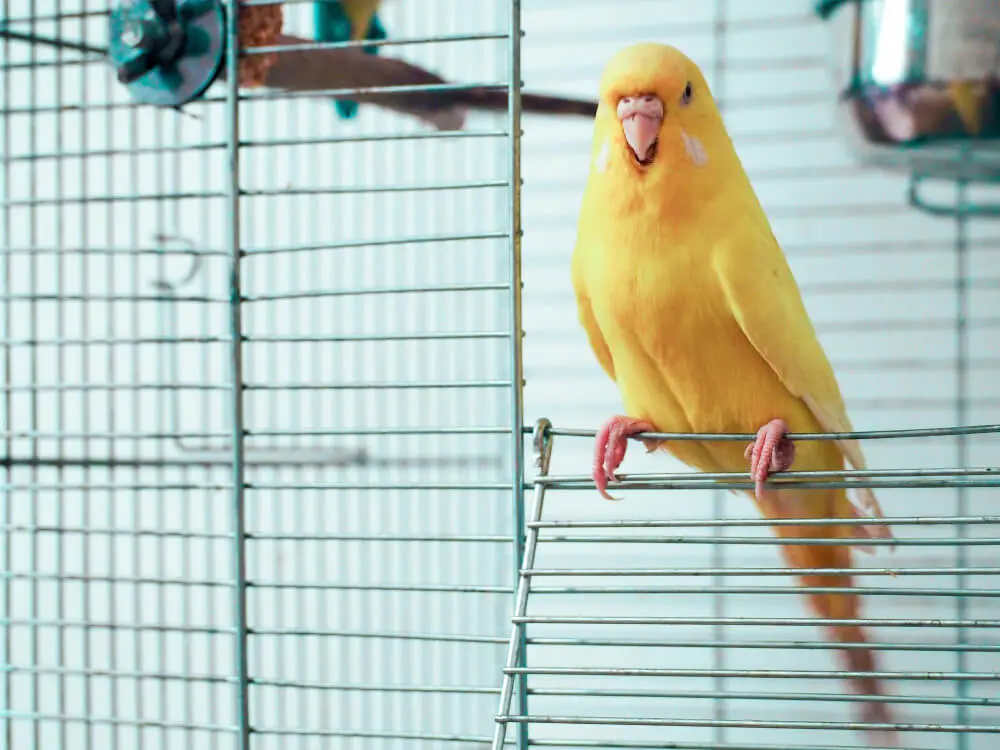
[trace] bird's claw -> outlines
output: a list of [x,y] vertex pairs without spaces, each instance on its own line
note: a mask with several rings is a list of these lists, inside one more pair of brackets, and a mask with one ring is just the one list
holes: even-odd
[[[636,434],[654,431],[654,426],[649,422],[622,416],[614,416],[605,422],[595,438],[595,447],[592,471],[592,477],[599,494],[607,500],[617,500],[607,492],[608,481],[617,481],[616,471],[624,459],[629,437]],[[647,451],[652,449],[647,441]]]
[[744,453],[745,457],[750,460],[750,475],[755,483],[755,493],[759,498],[763,491],[763,485],[770,473],[785,471],[793,465],[795,453],[794,443],[786,438],[788,427],[784,420],[774,419],[758,430],[754,442],[749,444]]
[[613,476],[609,478],[606,474],[602,466],[595,466],[592,475],[596,487],[600,495],[605,499],[615,501],[619,499],[609,494],[606,489],[609,481],[613,481],[618,478]]

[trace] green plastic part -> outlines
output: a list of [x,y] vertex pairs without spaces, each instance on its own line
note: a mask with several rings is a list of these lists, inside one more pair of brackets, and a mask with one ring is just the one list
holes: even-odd
[[108,16],[108,57],[117,74],[118,80],[137,101],[157,106],[177,108],[200,97],[217,78],[224,64],[226,47],[226,15],[223,0],[118,0],[110,9]]
[[[348,41],[351,36],[351,24],[339,0],[318,0],[314,4],[314,32],[316,40],[322,42],[337,42]],[[369,27],[364,37],[366,40],[375,41],[387,38],[387,34],[376,13],[372,17]],[[336,100],[335,105],[339,116],[343,119],[352,119],[357,116],[358,106],[357,101]],[[365,53],[375,55],[379,54],[379,45],[362,47]]]
[[817,0],[815,7],[816,13],[824,20],[828,19],[840,6],[848,2],[853,2],[856,0]]

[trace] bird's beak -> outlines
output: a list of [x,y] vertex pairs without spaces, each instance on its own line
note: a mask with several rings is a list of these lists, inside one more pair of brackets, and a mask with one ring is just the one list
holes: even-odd
[[664,113],[663,102],[652,94],[635,97],[622,97],[617,105],[617,115],[622,124],[625,139],[636,158],[641,164],[649,164],[655,155],[655,148]]

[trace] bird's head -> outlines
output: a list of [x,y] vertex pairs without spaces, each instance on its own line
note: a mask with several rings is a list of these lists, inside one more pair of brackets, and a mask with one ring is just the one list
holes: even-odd
[[626,176],[651,177],[656,174],[681,178],[707,166],[712,158],[711,147],[720,132],[725,133],[721,118],[706,81],[697,65],[676,48],[656,43],[646,43],[625,47],[608,62],[601,80],[599,106],[595,124],[595,171],[603,172],[614,166],[615,171]]

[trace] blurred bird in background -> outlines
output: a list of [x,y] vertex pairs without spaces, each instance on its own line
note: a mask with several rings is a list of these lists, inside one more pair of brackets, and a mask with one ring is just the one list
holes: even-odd
[[[794,446],[785,433],[850,432],[852,428],[834,373],[809,319],[797,285],[731,141],[705,79],[696,64],[675,48],[647,43],[626,48],[609,61],[602,78],[592,149],[592,167],[584,195],[571,271],[580,319],[599,364],[618,385],[628,416],[612,417],[597,435],[593,476],[601,495],[625,456],[627,437],[647,433],[757,433],[748,448],[732,442],[645,441],[648,451],[662,448],[701,472],[744,472],[749,462],[756,489],[749,493],[768,519],[862,519],[883,514],[871,490],[859,493],[864,513],[852,504],[844,489],[776,490],[763,484],[770,473],[796,466],[804,471],[843,471],[846,462],[861,470],[867,466],[857,441],[810,441]],[[857,523],[850,525],[782,525],[774,528],[778,537],[836,541],[840,544],[782,545],[783,556],[800,574],[811,606],[822,618],[847,622],[859,616],[859,596],[837,590],[853,588],[851,539],[857,546],[872,538],[892,539],[887,525]],[[877,660],[861,626],[844,622],[828,626],[850,673],[877,672]],[[885,700],[859,703],[865,721],[880,724],[892,720]],[[855,674],[849,681],[858,693],[872,698],[885,694],[878,678]],[[895,733],[873,733],[894,744]]]
[[[240,85],[246,87],[262,86],[296,92],[405,86],[443,86],[450,83],[439,75],[403,60],[378,53],[377,44],[330,49],[299,50],[244,56],[240,64]],[[242,6],[239,22],[240,45],[246,48],[281,45],[306,45],[316,42],[358,41],[385,39],[386,35],[376,12],[382,0],[325,0],[314,4],[315,40],[283,34],[282,5]],[[368,91],[334,94],[342,118],[354,117],[358,103],[374,105],[416,117],[439,130],[457,130],[463,128],[469,110],[504,111],[508,108],[508,94],[503,88],[469,87],[426,91]],[[597,108],[597,101],[522,93],[522,112],[533,114],[593,117]]]

